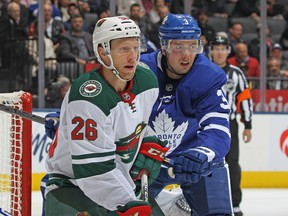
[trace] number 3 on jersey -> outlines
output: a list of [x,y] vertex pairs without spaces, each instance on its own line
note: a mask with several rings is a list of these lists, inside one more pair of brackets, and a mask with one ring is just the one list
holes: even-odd
[[217,92],[217,96],[221,97],[222,98],[222,102],[224,103],[220,103],[220,107],[224,109],[230,109],[230,107],[226,98],[224,95],[223,91],[222,90],[218,90]]
[[78,116],[79,117],[74,117],[72,120],[72,124],[77,124],[71,133],[71,139],[74,140],[81,140],[86,139],[90,141],[93,141],[97,139],[97,131],[96,126],[97,128],[97,124],[93,119],[89,119],[85,120]]

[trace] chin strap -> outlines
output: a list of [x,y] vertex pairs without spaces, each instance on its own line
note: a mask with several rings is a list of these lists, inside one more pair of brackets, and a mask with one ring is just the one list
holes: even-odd
[[124,79],[121,77],[119,72],[114,66],[113,60],[110,54],[107,54],[108,57],[111,63],[111,65],[109,66],[105,64],[102,60],[103,59],[98,59],[99,62],[106,68],[112,70],[113,74],[120,80],[124,82],[127,82],[131,80],[134,76],[136,69],[135,70],[133,76],[129,79]]

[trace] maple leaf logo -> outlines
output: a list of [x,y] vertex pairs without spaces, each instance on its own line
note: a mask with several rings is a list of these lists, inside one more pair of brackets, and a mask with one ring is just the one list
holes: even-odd
[[175,121],[167,114],[165,110],[164,110],[156,116],[154,121],[152,121],[153,128],[152,126],[151,126],[147,128],[147,131],[150,136],[155,136],[162,140],[167,140],[168,142],[168,147],[170,148],[167,153],[167,154],[171,153],[174,149],[178,147],[181,142],[184,135],[188,127],[188,121],[181,123],[183,124],[177,125],[175,128]]

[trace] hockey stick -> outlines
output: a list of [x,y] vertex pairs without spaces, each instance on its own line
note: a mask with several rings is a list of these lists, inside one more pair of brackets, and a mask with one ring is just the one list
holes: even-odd
[[144,170],[141,175],[141,200],[148,202],[148,179],[147,170]]
[[16,115],[32,121],[34,121],[41,124],[45,124],[45,118],[41,117],[42,116],[35,115],[31,113],[21,110],[17,109],[13,107],[8,106],[1,104],[0,105],[0,110],[5,112],[8,113]]

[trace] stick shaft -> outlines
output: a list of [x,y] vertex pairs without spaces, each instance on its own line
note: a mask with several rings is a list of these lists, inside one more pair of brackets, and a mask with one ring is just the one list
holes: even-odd
[[144,201],[148,202],[148,177],[147,172],[145,169],[142,173],[141,178],[141,199]]
[[31,113],[21,110],[17,109],[13,107],[8,106],[1,104],[0,105],[0,110],[5,112],[8,113],[16,115],[32,121],[34,121],[41,124],[45,124],[45,118],[41,117],[42,116],[35,115]]

